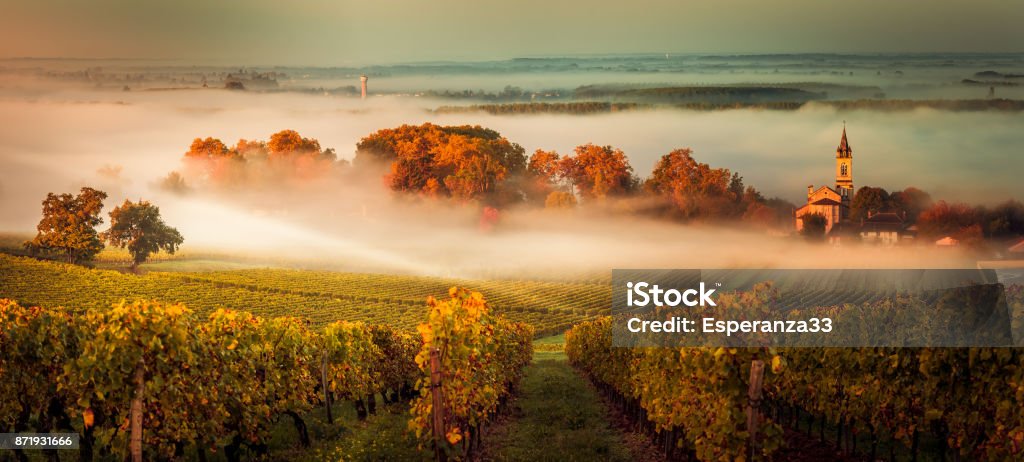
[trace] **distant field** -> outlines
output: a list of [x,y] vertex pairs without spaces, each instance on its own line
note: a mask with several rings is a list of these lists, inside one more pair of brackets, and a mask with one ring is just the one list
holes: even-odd
[[[204,260],[210,262],[216,261],[222,264],[227,264],[226,261],[244,263],[245,259],[225,253],[205,251],[180,250],[173,255],[161,252],[150,255],[148,262],[142,265],[144,269],[152,266],[171,261],[194,260]],[[98,267],[113,267],[122,266],[127,267],[131,261],[131,255],[127,250],[108,246],[103,249],[96,257],[94,265]],[[15,255],[29,255],[24,246],[25,242],[32,239],[35,234],[19,233],[0,233],[0,252]]]
[[[201,258],[191,259],[181,258],[183,259],[167,259],[162,261],[148,262],[139,266],[141,272],[200,272],[234,270],[260,268],[266,266],[252,263],[238,262],[228,260],[212,259],[205,259]],[[102,269],[111,269],[124,270],[127,264],[120,262],[101,262],[95,266]]]
[[[316,325],[342,320],[389,324],[410,330],[422,321],[427,296],[445,296],[449,287],[458,285],[482,292],[497,312],[513,320],[526,322],[535,326],[539,336],[559,333],[576,322],[610,313],[611,287],[603,284],[500,280],[466,280],[424,277],[279,269],[249,269],[197,272],[150,272],[143,276],[0,254],[0,298],[11,298],[28,305],[91,308],[110,305],[121,300],[150,299],[182,303],[199,312],[207,312],[219,307],[246,310],[262,316],[297,316],[306,318]],[[189,261],[179,261],[175,265],[188,265]]]

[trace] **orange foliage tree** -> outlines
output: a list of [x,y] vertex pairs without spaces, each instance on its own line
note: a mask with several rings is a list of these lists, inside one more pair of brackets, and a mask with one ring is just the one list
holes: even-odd
[[405,125],[396,128],[380,130],[364,138],[357,144],[356,165],[385,164],[389,170],[383,179],[393,191],[424,194],[428,196],[449,197],[461,200],[488,199],[510,199],[519,195],[513,180],[521,176],[527,164],[523,148],[501,136],[498,132],[478,126],[440,126],[428,123],[419,126]]
[[633,170],[623,151],[609,146],[599,146],[592,144],[588,144],[575,147],[575,156],[562,158],[558,163],[558,169],[559,175],[569,181],[582,197],[589,199],[602,199],[608,196],[624,195],[636,190],[637,181],[633,175]]
[[[648,192],[668,198],[683,218],[708,217],[720,217],[732,215],[737,209],[736,203],[741,200],[744,192],[741,179],[724,168],[711,168],[708,164],[697,162],[692,156],[692,150],[688,148],[674,150],[663,156],[656,165],[651,176],[645,183],[645,188]],[[756,192],[752,191],[750,197],[757,197]]]
[[267,147],[271,156],[286,156],[296,154],[306,154],[308,153],[319,154],[321,150],[319,142],[315,139],[305,138],[301,136],[294,130],[283,130],[272,135],[267,145]]
[[[232,148],[228,148],[221,140],[211,137],[195,139],[184,156],[187,176],[193,181],[220,186],[231,186],[254,183],[271,184],[290,180],[303,181],[325,176],[340,164],[333,149],[321,149],[319,142],[315,139],[303,137],[293,130],[283,130],[272,135],[269,141],[253,141],[242,139]],[[168,188],[179,190],[187,189],[180,174],[167,184]]]
[[745,186],[742,177],[726,168],[714,168],[693,158],[691,148],[681,148],[664,155],[657,163],[651,175],[644,184],[645,192],[664,202],[654,210],[676,218],[686,220],[741,220],[760,227],[791,227],[792,204],[777,198],[767,199],[753,187]]
[[539,205],[558,189],[560,179],[560,156],[557,152],[538,149],[530,158],[527,167],[527,180],[524,185],[524,193],[529,201]]
[[917,221],[920,234],[929,238],[936,238],[946,236],[951,236],[959,240],[966,245],[975,245],[980,243],[984,238],[980,222],[982,212],[964,203],[950,203],[941,200],[921,213]]

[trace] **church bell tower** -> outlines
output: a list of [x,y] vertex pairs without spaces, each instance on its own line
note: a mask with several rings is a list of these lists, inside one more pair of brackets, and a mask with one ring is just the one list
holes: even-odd
[[846,213],[840,212],[844,219],[847,214],[854,194],[852,155],[852,149],[848,141],[845,124],[845,121],[843,129],[841,140],[836,152],[836,191],[840,194]]

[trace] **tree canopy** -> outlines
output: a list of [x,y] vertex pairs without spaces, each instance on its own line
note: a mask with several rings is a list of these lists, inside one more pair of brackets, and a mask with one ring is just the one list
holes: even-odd
[[104,232],[103,236],[111,245],[123,248],[127,248],[133,259],[133,269],[147,260],[150,255],[161,250],[173,254],[183,242],[183,238],[177,230],[165,224],[160,216],[159,208],[146,201],[140,201],[136,203],[127,200],[120,206],[110,211],[111,225],[110,229]]
[[[427,123],[376,130],[357,142],[353,169],[338,178],[376,177],[391,191],[419,197],[451,199],[458,202],[475,202],[487,206],[502,206],[524,202],[537,207],[559,208],[576,206],[577,200],[585,205],[612,206],[609,210],[632,211],[683,220],[736,220],[762,227],[792,227],[793,204],[778,198],[767,198],[754,188],[746,186],[738,173],[696,161],[690,148],[677,149],[661,157],[648,179],[641,183],[624,151],[611,146],[590,143],[577,146],[569,156],[538,148],[529,158],[522,147],[493,130],[477,125],[448,126]],[[328,170],[323,166],[342,167],[332,149],[323,149],[317,140],[303,137],[293,130],[283,130],[272,135],[268,141],[239,140],[233,148],[213,138],[197,138],[184,157],[201,175],[168,175],[161,184],[167,189],[180,192],[193,191],[192,179],[199,177],[224,185],[245,183],[269,184],[284,178],[305,179]],[[885,192],[878,205],[864,204],[873,208],[898,206],[906,210],[922,210],[930,206],[930,197],[922,191],[910,188],[890,196]]]
[[[297,154],[321,154],[320,144],[317,140],[303,137],[294,130],[283,130],[272,135],[266,145],[271,156],[287,156]],[[239,148],[242,144],[246,141],[241,139]]]
[[32,241],[26,242],[26,247],[34,252],[38,251],[61,254],[70,263],[80,263],[91,260],[105,247],[95,228],[104,222],[100,216],[103,206],[103,202],[107,197],[107,193],[88,187],[82,187],[78,195],[49,193],[43,203],[43,216],[37,227],[38,233]]
[[657,162],[651,175],[644,184],[645,192],[666,201],[667,215],[684,220],[712,220],[739,219],[763,226],[777,226],[783,223],[789,223],[793,208],[792,204],[780,199],[765,199],[762,194],[753,187],[745,186],[742,177],[726,168],[715,168],[694,159],[691,148],[681,148],[666,154]]
[[575,155],[562,158],[559,162],[559,175],[570,182],[584,199],[602,199],[609,196],[619,196],[627,194],[636,190],[637,181],[633,175],[633,170],[622,150],[607,146],[598,146],[591,143],[575,147]]
[[931,195],[924,191],[912,186],[906,188],[902,191],[897,191],[890,194],[890,198],[894,208],[905,213],[910,219],[915,220],[919,214],[933,205],[933,201]]
[[663,156],[655,166],[651,176],[645,184],[645,189],[649,192],[662,195],[670,199],[684,217],[727,215],[735,208],[734,204],[743,194],[742,180],[725,168],[711,168],[708,164],[697,162],[692,156],[692,150],[688,148],[674,150]]
[[271,135],[269,141],[239,139],[234,147],[229,147],[220,140],[212,137],[194,139],[184,157],[186,176],[180,174],[164,184],[165,188],[177,192],[189,189],[184,177],[202,184],[224,187],[278,184],[291,180],[303,181],[326,176],[338,163],[334,149],[322,149],[316,139],[302,137],[296,130],[283,130]]
[[885,189],[878,187],[864,186],[857,190],[851,202],[851,219],[856,220],[862,220],[875,213],[893,211],[893,204],[890,195]]
[[501,136],[498,132],[478,126],[440,126],[427,123],[419,126],[405,125],[392,129],[380,130],[364,138],[357,144],[356,165],[384,164],[390,167],[384,181],[394,191],[423,194],[432,197],[450,197],[462,200],[508,197],[519,194],[511,180],[521,175],[527,166],[524,148]]
[[822,214],[807,214],[802,217],[803,226],[800,234],[807,240],[811,242],[820,242],[824,240],[825,236],[825,232],[827,225],[827,220]]
[[211,137],[203,138],[195,138],[190,146],[189,150],[185,153],[185,157],[196,159],[209,159],[225,157],[236,157],[238,153],[230,151],[222,141]]
[[550,209],[574,209],[577,205],[576,198],[570,193],[563,191],[552,191],[547,197],[545,201],[545,208]]

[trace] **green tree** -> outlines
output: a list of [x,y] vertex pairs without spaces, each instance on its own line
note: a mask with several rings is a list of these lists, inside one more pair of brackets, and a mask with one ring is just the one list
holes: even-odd
[[1019,201],[1012,199],[996,205],[990,209],[982,207],[976,208],[982,217],[982,223],[984,227],[984,232],[986,236],[995,237],[1012,237],[1024,234],[1024,205]]
[[929,209],[933,205],[933,201],[931,197],[927,192],[911,186],[901,191],[893,192],[890,196],[893,206],[905,212],[909,221],[915,221],[922,211]]
[[871,213],[876,213],[889,210],[892,206],[892,202],[889,194],[885,189],[876,187],[865,186],[857,190],[852,201],[851,207],[852,219],[857,220],[866,218]]
[[823,215],[817,214],[810,214],[802,216],[803,227],[800,234],[807,240],[813,242],[820,242],[824,240],[827,221]]
[[111,228],[103,234],[104,239],[109,241],[111,245],[123,248],[127,247],[133,258],[132,270],[135,270],[139,265],[147,260],[150,254],[163,250],[172,255],[184,240],[181,234],[174,228],[167,226],[160,217],[159,208],[145,201],[140,201],[136,203],[126,200],[125,203],[110,212],[111,222]]
[[79,263],[91,260],[103,249],[103,243],[94,227],[103,223],[100,213],[107,193],[87,187],[83,187],[78,195],[49,193],[43,203],[43,217],[37,226],[38,234],[33,240],[25,243],[26,247],[32,251],[55,252],[63,255],[68,263]]

